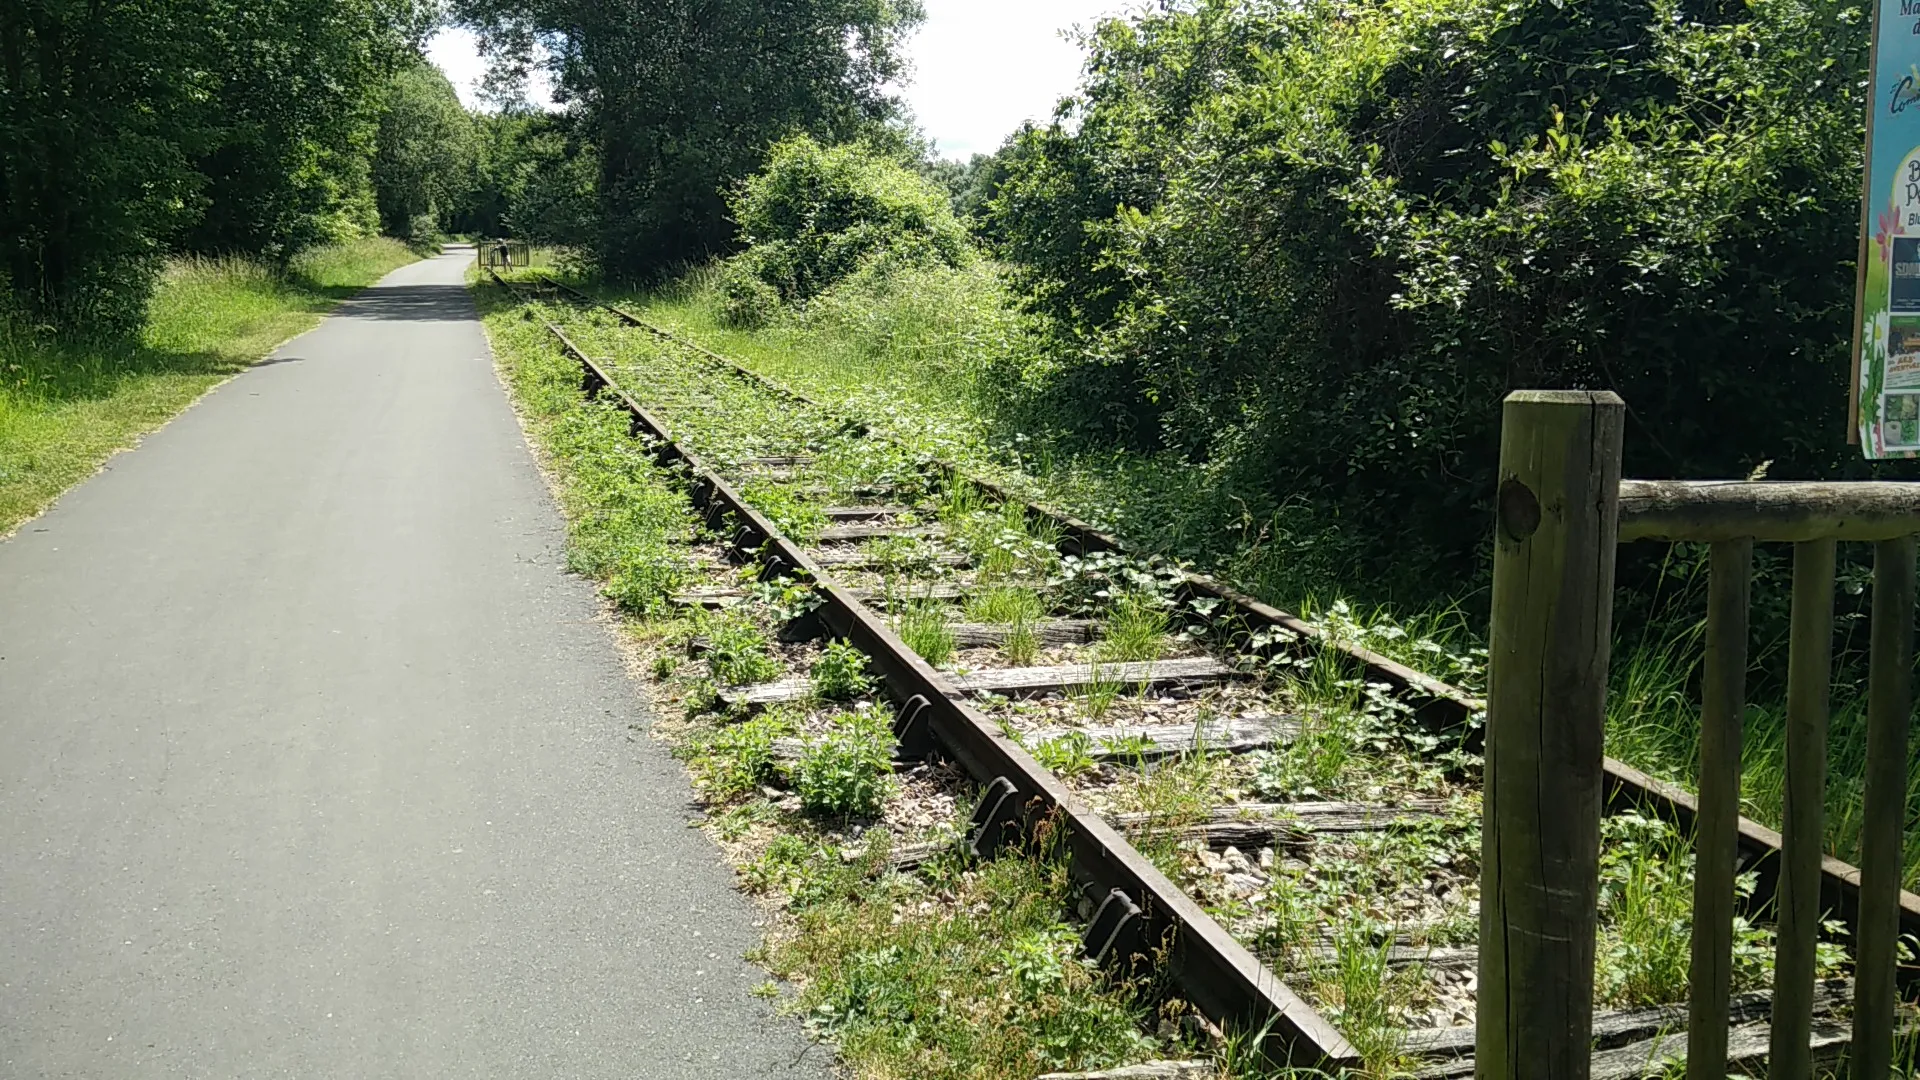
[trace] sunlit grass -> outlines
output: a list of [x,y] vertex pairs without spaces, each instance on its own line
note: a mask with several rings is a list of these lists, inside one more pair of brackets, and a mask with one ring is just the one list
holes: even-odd
[[0,318],[0,536],[45,508],[59,493],[92,473],[107,457],[172,417],[212,385],[265,355],[277,344],[313,325],[339,298],[416,257],[401,243],[381,237],[319,250],[296,257],[287,274],[241,259],[189,259],[170,263],[150,304],[147,324],[135,340],[99,340],[53,335]]

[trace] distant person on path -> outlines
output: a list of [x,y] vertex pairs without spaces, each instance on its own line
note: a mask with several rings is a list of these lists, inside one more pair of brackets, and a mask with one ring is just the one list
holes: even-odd
[[511,258],[509,246],[506,241],[501,241],[498,246],[495,253],[496,259],[498,265],[511,267]]

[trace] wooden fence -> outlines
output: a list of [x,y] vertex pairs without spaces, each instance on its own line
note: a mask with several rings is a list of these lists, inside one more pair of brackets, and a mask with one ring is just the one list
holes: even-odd
[[1625,407],[1607,392],[1521,391],[1508,396],[1503,417],[1490,642],[1476,1063],[1481,1080],[1582,1080],[1589,1076],[1603,774],[1603,740],[1616,546],[1632,540],[1697,541],[1711,544],[1704,662],[1686,1075],[1691,1080],[1726,1077],[1751,558],[1755,542],[1793,544],[1783,829],[1775,903],[1777,936],[1769,1054],[1771,1080],[1808,1079],[1821,899],[1828,712],[1837,541],[1874,543],[1865,806],[1854,945],[1855,995],[1848,1077],[1881,1080],[1889,1075],[1894,1044],[1915,598],[1916,533],[1920,533],[1920,484],[1633,481],[1620,479]]
[[482,269],[504,269],[512,267],[526,267],[530,265],[531,248],[527,241],[498,238],[476,240],[476,256]]

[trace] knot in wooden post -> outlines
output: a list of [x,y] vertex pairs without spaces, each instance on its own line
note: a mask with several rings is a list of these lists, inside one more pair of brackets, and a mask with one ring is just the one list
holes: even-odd
[[1589,1074],[1603,760],[1603,733],[1625,405],[1611,392],[1519,391],[1505,399],[1492,597],[1475,1074],[1483,1080],[1586,1080]]

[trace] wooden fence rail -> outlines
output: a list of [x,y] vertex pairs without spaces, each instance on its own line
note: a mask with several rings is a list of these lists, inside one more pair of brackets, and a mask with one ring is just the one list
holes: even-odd
[[1687,1073],[1689,1080],[1726,1077],[1752,549],[1755,542],[1790,542],[1794,548],[1781,858],[1774,903],[1776,948],[1769,1054],[1771,1080],[1807,1080],[1814,1003],[1815,949],[1823,918],[1821,898],[1836,542],[1875,543],[1864,820],[1858,909],[1854,929],[1855,995],[1848,1075],[1855,1080],[1885,1080],[1893,1059],[1907,771],[1920,484],[1695,482],[1620,480],[1624,404],[1610,392],[1522,391],[1508,396],[1503,417],[1491,622],[1476,1061],[1481,1080],[1585,1080],[1589,1074],[1606,683],[1616,544],[1633,540],[1696,541],[1711,544],[1702,700]]

